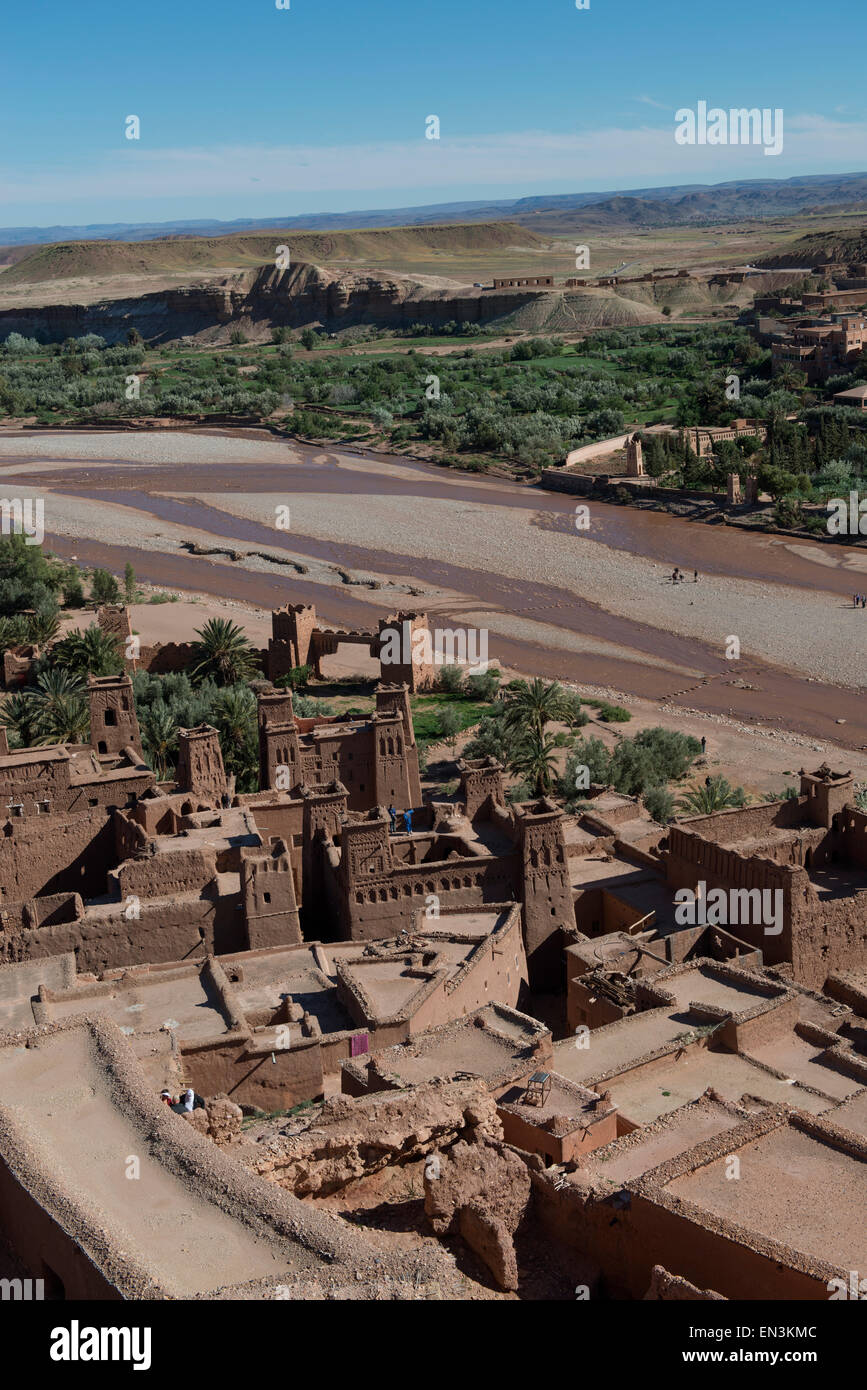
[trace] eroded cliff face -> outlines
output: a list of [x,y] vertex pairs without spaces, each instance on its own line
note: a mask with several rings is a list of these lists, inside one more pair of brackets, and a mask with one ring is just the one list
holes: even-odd
[[219,282],[158,291],[137,297],[82,304],[30,306],[0,310],[0,342],[13,332],[51,342],[95,332],[111,343],[124,341],[130,328],[136,328],[148,341],[163,342],[194,336],[208,342],[227,341],[232,327],[242,327],[252,339],[267,339],[274,325],[298,329],[311,325],[332,332],[355,325],[370,324],[382,327],[403,327],[419,321],[435,328],[451,320],[491,324],[541,301],[561,300],[561,295],[524,291],[511,293],[476,290],[456,294],[448,289],[432,288],[408,277],[393,277],[383,272],[334,271],[300,262],[286,271],[269,266]]

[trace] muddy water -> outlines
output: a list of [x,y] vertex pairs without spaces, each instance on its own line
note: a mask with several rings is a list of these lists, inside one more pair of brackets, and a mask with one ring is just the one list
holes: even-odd
[[[214,463],[144,464],[119,459],[59,464],[40,471],[39,479],[55,492],[128,505],[154,518],[274,552],[282,548],[326,562],[432,584],[470,596],[473,607],[515,615],[614,643],[625,650],[623,659],[573,652],[493,634],[492,655],[513,668],[594,685],[609,685],[634,694],[773,725],[859,748],[867,746],[867,710],[860,694],[811,681],[748,657],[737,663],[741,686],[733,686],[730,664],[703,643],[612,614],[565,589],[383,550],[336,543],[292,532],[291,541],[273,528],[231,516],[195,499],[184,500],[158,495],[169,491],[223,493],[229,506],[232,492],[335,495],[444,498],[496,507],[532,508],[539,529],[574,532],[574,499],[496,480],[481,480],[400,458],[393,472],[379,456],[370,471],[343,468],[332,454],[301,450],[280,462],[226,462],[224,437],[223,457]],[[585,538],[685,569],[849,596],[854,589],[867,589],[867,553],[850,547],[823,547],[714,527],[654,513],[593,502],[593,529]],[[50,544],[58,553],[119,570],[129,558],[142,580],[239,599],[266,608],[292,601],[314,602],[325,621],[340,626],[369,628],[389,610],[383,601],[358,598],[352,590],[331,589],[289,573],[271,576],[179,553],[164,555],[91,541],[51,537]],[[26,460],[21,460],[21,474],[5,474],[6,485],[26,480]],[[664,668],[666,663],[699,671],[694,679]],[[438,614],[438,621],[459,625],[460,612]],[[45,463],[35,446],[32,461]],[[647,655],[664,665],[645,665]]]

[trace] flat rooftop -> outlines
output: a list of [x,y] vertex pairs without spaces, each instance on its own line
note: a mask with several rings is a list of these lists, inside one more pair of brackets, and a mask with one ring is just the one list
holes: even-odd
[[863,1083],[838,1070],[823,1058],[825,1049],[803,1039],[793,1032],[788,1032],[760,1044],[746,1044],[744,1050],[745,1055],[775,1069],[836,1100],[842,1100],[860,1090]]
[[535,1069],[533,1048],[535,1044],[547,1035],[547,1030],[520,1015],[487,1006],[476,1013],[420,1035],[411,1042],[386,1049],[376,1056],[382,1070],[398,1077],[409,1086],[437,1078],[469,1073],[491,1082],[510,1072]]
[[[35,1046],[0,1048],[0,1092],[3,1110],[11,1114],[32,1158],[51,1173],[54,1184],[73,1195],[71,1204],[96,1211],[131,1265],[152,1271],[172,1297],[180,1298],[281,1273],[289,1267],[290,1248],[257,1237],[238,1220],[198,1193],[195,1181],[165,1166],[141,1125],[115,1103],[112,1073],[100,1060],[89,1032],[71,1030],[39,1040]],[[125,1168],[130,1154],[138,1156],[140,1168],[133,1201]]]
[[710,1087],[727,1100],[738,1104],[744,1097],[753,1096],[768,1102],[784,1102],[813,1114],[820,1114],[829,1110],[833,1103],[831,1099],[814,1095],[799,1085],[773,1076],[740,1054],[721,1050],[701,1048],[623,1079],[615,1078],[605,1083],[622,1114],[634,1123],[649,1124],[686,1103],[697,1099]]
[[110,982],[96,992],[93,985],[73,987],[47,1002],[48,1018],[53,1022],[86,1014],[108,1016],[128,1036],[157,1032],[162,1029],[176,1033],[181,1042],[189,1042],[230,1030],[217,994],[204,971],[195,969],[169,979],[159,973]]
[[845,1270],[867,1269],[867,1161],[797,1128],[795,1124],[785,1124],[738,1149],[740,1176],[736,1182],[727,1177],[727,1154],[666,1184],[666,1191],[716,1215]]
[[602,1179],[616,1185],[624,1184],[639,1177],[657,1166],[742,1123],[742,1118],[708,1097],[703,1097],[693,1103],[679,1108],[668,1120],[651,1128],[639,1130],[603,1148],[596,1150],[582,1160],[579,1181]]
[[830,1122],[842,1128],[863,1136],[867,1139],[867,1087],[853,1095],[827,1115]]

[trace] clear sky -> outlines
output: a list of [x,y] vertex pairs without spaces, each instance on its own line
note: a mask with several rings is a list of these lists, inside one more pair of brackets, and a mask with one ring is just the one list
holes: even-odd
[[[852,171],[867,168],[867,100],[859,73],[867,25],[866,0],[835,0],[827,8],[802,0],[692,0],[594,0],[582,11],[570,0],[290,0],[291,9],[279,10],[274,0],[27,0],[7,7],[0,32],[0,226],[278,216],[553,193]],[[785,136],[782,154],[767,157],[761,147],[676,144],[674,112],[702,100],[717,107],[782,108]],[[440,140],[425,139],[425,119],[434,114],[440,119]],[[128,115],[141,119],[140,140],[124,137]]]

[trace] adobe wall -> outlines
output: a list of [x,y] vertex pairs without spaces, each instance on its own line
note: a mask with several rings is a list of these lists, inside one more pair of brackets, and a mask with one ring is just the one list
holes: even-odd
[[867,869],[867,813],[858,810],[853,806],[847,806],[840,814],[840,825],[842,845],[847,859],[852,866]]
[[417,910],[422,907],[426,896],[435,895],[440,898],[441,909],[474,910],[482,905],[501,903],[515,897],[515,872],[517,865],[512,857],[492,859],[474,857],[418,866],[396,865],[387,876],[377,876],[370,886],[361,887],[354,883],[344,887],[341,905],[341,917],[345,937],[354,940],[373,940],[397,936],[403,928],[411,931]]
[[[734,1130],[726,1131],[676,1157],[625,1186],[625,1192],[611,1192],[598,1185],[558,1184],[554,1176],[546,1173],[532,1173],[536,1215],[544,1230],[602,1266],[607,1297],[641,1299],[652,1282],[653,1266],[660,1264],[701,1289],[712,1289],[728,1298],[754,1300],[828,1300],[827,1283],[839,1272],[831,1266],[805,1256],[787,1246],[721,1219],[670,1193],[663,1186],[673,1178],[737,1150],[786,1121],[779,1111],[748,1118]],[[642,1134],[663,1131],[674,1116],[642,1128]],[[628,1136],[619,1142],[627,1148],[632,1141]],[[689,1111],[688,1104],[674,1115]]]
[[786,1264],[786,1259],[800,1264],[802,1258],[797,1253],[745,1231],[739,1240],[736,1228],[697,1208],[682,1212],[650,1200],[639,1194],[633,1194],[631,1211],[636,1264],[628,1285],[633,1297],[639,1297],[639,1286],[648,1281],[654,1263],[667,1259],[677,1272],[699,1287],[712,1287],[728,1299],[751,1300],[828,1300],[828,1281],[837,1273],[830,1267],[818,1274]]
[[[242,950],[247,946],[246,924],[238,908],[238,889],[221,892],[216,883],[206,885],[204,892],[131,901],[124,895],[113,902],[90,905],[78,918],[0,933],[0,961],[36,960],[73,951],[78,971],[100,972],[120,966],[170,962]],[[21,920],[20,905],[13,905],[16,923]]]
[[526,1152],[543,1154],[550,1163],[561,1164],[577,1161],[580,1156],[589,1153],[614,1141],[618,1136],[618,1115],[615,1109],[598,1121],[585,1125],[578,1123],[575,1129],[563,1135],[559,1135],[517,1114],[511,1109],[499,1105],[497,1112],[502,1124],[505,1141]]
[[104,808],[96,807],[65,815],[14,818],[6,823],[9,833],[0,834],[0,884],[5,898],[11,901],[21,901],[42,894],[77,891],[84,897],[91,897],[105,891],[105,871],[116,864],[114,835],[111,818],[107,816]]
[[[234,1223],[239,1238],[261,1242],[275,1254],[275,1273],[216,1291],[214,1270],[202,1270],[202,1291],[211,1296],[273,1297],[280,1280],[321,1277],[327,1289],[352,1284],[361,1297],[370,1296],[376,1282],[395,1274],[412,1282],[421,1265],[407,1270],[405,1255],[397,1263],[350,1230],[337,1234],[330,1219],[275,1186],[264,1189],[263,1183],[160,1103],[124,1038],[114,1026],[85,1016],[50,1029],[51,1033],[86,1030],[91,1034],[94,1072],[111,1080],[97,1092],[82,1076],[83,1092],[97,1097],[130,1132],[124,1141],[159,1162],[168,1176],[187,1185],[205,1223],[211,1209],[225,1237],[227,1218]],[[143,1253],[139,1260],[129,1254],[129,1232],[104,1212],[87,1186],[86,1173],[72,1174],[72,1184],[43,1162],[14,1113],[0,1106],[0,1207],[16,1248],[38,1276],[44,1258],[63,1280],[68,1299],[98,1299],[119,1294],[126,1299],[171,1298],[174,1272],[170,1247],[155,1238],[147,1223],[138,1232]],[[25,1043],[40,1045],[47,1035],[34,1029],[22,1036]],[[442,1260],[435,1273],[448,1279],[448,1264]],[[73,1105],[69,1123],[80,1122]]]
[[[521,908],[517,905],[510,905],[509,916],[506,922],[483,943],[455,976],[446,981],[442,993],[425,1002],[413,1021],[413,1032],[433,1027],[472,1012],[491,1001],[518,1008],[528,981],[528,970],[523,937]],[[448,913],[439,919],[448,931]]]
[[[53,1275],[62,1282],[64,1299],[119,1300],[122,1296],[110,1280],[105,1277],[79,1246],[71,1233],[45,1209],[43,1194],[38,1184],[32,1184],[30,1176],[14,1175],[4,1158],[0,1155],[0,1227],[6,1240],[34,1278],[45,1278],[47,1289],[54,1285]],[[0,1117],[0,1132],[4,1124]]]
[[570,974],[567,983],[567,1025],[571,1033],[575,1032],[578,1026],[584,1025],[594,1030],[620,1020],[626,1015],[626,1008],[610,999],[607,995],[595,991],[592,977],[575,977]]
[[139,650],[138,667],[152,674],[169,674],[188,671],[196,656],[196,649],[193,643],[182,643],[170,642],[151,645],[142,645]]
[[224,1093],[238,1104],[256,1106],[267,1112],[286,1109],[323,1095],[323,1069],[318,1038],[294,1039],[291,1048],[276,1048],[273,1037],[265,1042],[249,1031],[243,1036],[232,1034],[199,1042],[183,1044],[182,1050],[184,1077],[203,1097]]
[[715,844],[730,845],[743,840],[760,839],[773,829],[795,829],[805,824],[806,797],[797,797],[778,802],[768,802],[751,806],[730,808],[703,816],[691,817],[677,826],[671,826],[668,830],[693,834]]
[[694,889],[703,880],[709,888],[756,890],[782,893],[783,916],[782,929],[778,934],[768,934],[761,923],[721,924],[736,926],[737,933],[746,943],[762,950],[765,961],[771,963],[792,959],[792,905],[810,884],[806,871],[753,856],[748,857],[678,826],[669,828],[669,846],[665,856],[666,880],[673,887]]
[[802,874],[805,884],[801,891],[793,896],[793,908],[791,957],[795,979],[819,990],[830,973],[863,968],[867,963],[867,882],[861,890],[844,897],[819,899],[806,874]]

